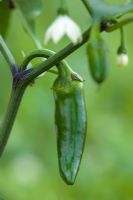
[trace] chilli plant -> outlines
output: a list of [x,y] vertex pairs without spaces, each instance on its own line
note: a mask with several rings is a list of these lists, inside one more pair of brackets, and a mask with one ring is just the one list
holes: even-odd
[[[46,77],[48,72],[52,73],[56,78],[53,84],[53,89],[55,104],[55,120],[57,135],[57,147],[60,175],[67,184],[74,184],[79,168],[84,148],[87,126],[87,119],[86,108],[84,98],[84,81],[81,76],[76,73],[72,69],[64,59],[82,46],[87,42],[85,55],[87,55],[89,69],[93,79],[97,84],[101,84],[107,78],[108,65],[109,65],[107,52],[108,48],[101,33],[103,32],[110,33],[116,30],[120,29],[120,45],[117,50],[118,64],[123,66],[128,64],[128,60],[127,51],[125,45],[123,27],[129,23],[133,22],[133,18],[132,14],[133,10],[133,1],[126,1],[120,4],[113,4],[108,1],[102,0],[81,0],[81,2],[85,7],[91,19],[91,23],[88,23],[88,29],[82,33],[79,26],[69,15],[67,3],[65,0],[60,0],[60,5],[57,11],[57,17],[49,27],[46,32],[44,40],[44,44],[51,40],[55,43],[58,43],[65,34],[71,41],[71,43],[63,47],[60,51],[56,53],[49,49],[45,49],[43,43],[42,45],[35,31],[35,21],[38,15],[42,14],[44,1],[42,0],[1,0],[0,5],[0,50],[9,66],[12,77],[12,88],[8,106],[0,128],[0,155],[2,155],[6,145],[18,111],[21,101],[28,86],[32,83],[40,76]],[[5,34],[8,27],[8,22],[10,18],[10,14],[16,10],[18,10],[18,17],[21,18],[24,28],[33,40],[37,48],[23,56],[23,60],[22,63],[17,63],[13,55],[10,51],[5,40]],[[44,59],[35,67],[32,65],[32,60],[39,57]],[[57,70],[51,69],[55,66]]]

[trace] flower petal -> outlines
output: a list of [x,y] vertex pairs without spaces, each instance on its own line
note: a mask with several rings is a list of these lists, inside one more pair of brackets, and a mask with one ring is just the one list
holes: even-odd
[[64,16],[60,16],[58,22],[58,24],[56,24],[56,28],[53,30],[52,37],[53,41],[56,43],[64,36],[65,32],[65,21]]
[[123,67],[128,65],[128,55],[124,53],[120,54],[118,54],[117,58],[117,62],[119,66],[123,66]]
[[52,34],[54,26],[54,23],[52,23],[50,27],[47,29],[44,40],[45,40],[45,44],[46,43],[52,38]]
[[51,25],[48,29],[45,36],[45,43],[47,43],[51,38],[53,41],[53,42],[57,43],[63,36],[65,33],[65,19],[63,15],[61,15],[56,18],[56,19]]
[[74,44],[75,44],[82,41],[82,36],[81,31],[79,27],[70,17],[66,16],[65,20],[66,30],[66,35],[71,39]]

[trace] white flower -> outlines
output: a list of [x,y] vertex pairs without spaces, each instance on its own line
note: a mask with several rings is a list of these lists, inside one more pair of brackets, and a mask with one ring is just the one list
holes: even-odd
[[120,53],[122,54],[118,54],[117,58],[117,62],[119,66],[123,67],[128,65],[128,55],[125,53]]
[[54,43],[58,43],[59,40],[66,34],[74,44],[75,44],[82,41],[82,36],[81,31],[79,27],[71,18],[66,15],[59,15],[51,25],[48,29],[46,33],[45,39],[45,43],[46,43],[51,39],[52,39]]

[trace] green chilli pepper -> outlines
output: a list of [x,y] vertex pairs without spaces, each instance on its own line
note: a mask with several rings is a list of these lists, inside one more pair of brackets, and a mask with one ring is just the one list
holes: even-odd
[[107,53],[108,51],[107,47],[104,41],[101,37],[100,33],[96,26],[95,25],[92,31],[90,40],[87,46],[87,52],[88,60],[89,64],[90,72],[94,80],[98,83],[102,83],[105,79],[107,75],[108,59]]
[[57,129],[57,145],[58,157],[60,173],[65,182],[70,185],[74,184],[76,176],[77,175],[83,152],[86,134],[86,125],[87,121],[86,116],[86,111],[83,92],[83,80],[75,73],[67,73],[62,67],[59,68],[59,74],[57,78],[54,83],[53,87],[55,100],[55,122]]

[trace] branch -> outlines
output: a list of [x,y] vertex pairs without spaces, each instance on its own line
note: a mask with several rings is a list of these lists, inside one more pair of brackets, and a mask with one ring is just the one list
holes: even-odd
[[0,50],[5,58],[5,59],[7,62],[9,64],[11,73],[14,74],[15,69],[17,72],[17,65],[15,60],[12,54],[8,48],[1,35],[0,36]]
[[25,90],[26,88],[22,86],[20,86],[16,88],[13,87],[12,90],[11,95],[8,106],[7,111],[3,120],[0,130],[0,156],[1,156],[8,140],[9,136],[10,133],[15,119],[16,117],[17,112],[22,98]]
[[[23,69],[23,71],[18,72],[18,76],[21,80],[15,79],[19,81],[17,83],[15,86],[17,87],[13,87],[8,107],[7,112],[3,121],[2,126],[0,132],[0,154],[1,156],[6,144],[16,116],[20,103],[26,88],[35,78],[44,72],[50,69],[55,65],[62,61],[63,62],[62,60],[73,52],[75,51],[88,41],[90,36],[91,26],[88,30],[83,33],[83,41],[75,45],[71,43],[68,45],[63,49],[57,53],[53,55],[48,55],[49,58],[45,61],[38,65],[35,69],[25,70],[26,66],[31,60],[31,59],[42,55],[40,53],[34,53],[30,54],[22,64],[21,66]],[[115,24],[111,26],[112,31],[117,30],[115,29],[121,28],[118,26],[124,26],[122,22],[117,23],[119,24]],[[14,59],[10,59],[13,57],[10,57],[10,51],[9,54],[5,54],[5,58],[6,57],[8,62],[12,65],[14,63]],[[105,26],[101,31],[108,31],[109,26]],[[22,73],[20,72],[24,72],[23,76],[21,77],[19,73]],[[117,25],[120,24],[122,25]],[[43,53],[45,52],[40,52]]]
[[[29,63],[35,58],[40,57],[47,58],[48,59],[50,57],[55,55],[56,53],[55,52],[48,49],[42,49],[38,50],[39,49],[32,51],[34,52],[28,53],[30,54],[26,56],[23,62],[20,67],[22,70],[25,70]],[[63,64],[63,65],[67,65],[65,60],[59,62]],[[56,74],[58,74],[57,71]]]
[[[29,74],[26,75],[23,81],[26,83],[24,84],[28,84],[32,81],[38,76],[44,72],[48,71],[50,69],[62,60],[68,56],[79,48],[89,40],[91,29],[91,27],[85,31],[82,35],[82,42],[79,43],[75,45],[72,43],[71,43],[68,45],[66,47],[55,54],[51,56],[45,61],[43,62],[35,68],[31,70]],[[110,32],[114,31],[122,27],[122,26],[127,24],[133,21],[133,19],[131,16],[130,18],[124,19],[121,21],[112,25],[108,24],[108,20],[105,27],[101,29],[101,32],[105,31]],[[23,62],[22,67],[27,64],[25,63],[28,61],[24,61],[24,64]],[[34,58],[40,56],[38,55],[34,56]]]
[[[7,110],[7,111],[0,129],[0,154],[1,156],[3,152],[8,140],[12,127],[16,117],[17,112],[25,90],[29,83],[33,81],[35,77],[46,71],[58,63],[68,55],[74,51],[86,42],[88,38],[88,33],[91,31],[89,30],[83,34],[83,36],[84,40],[80,44],[74,45],[72,43],[59,52],[53,56],[52,56],[37,67],[33,69],[25,71],[24,69],[25,74],[28,71],[29,73],[30,74],[26,75],[18,80],[16,76],[17,83],[16,85],[16,82],[13,82],[13,86],[11,95]],[[18,78],[20,74],[21,72],[22,71],[18,72]]]
[[133,17],[129,17],[127,18],[126,18],[114,24],[113,25],[106,28],[106,32],[111,32],[116,30],[128,24],[133,22]]
[[44,72],[48,70],[57,64],[66,57],[76,50],[88,41],[90,34],[90,32],[91,28],[88,29],[88,30],[83,33],[83,37],[82,42],[79,43],[75,45],[72,43],[71,43],[68,45],[63,49],[52,56],[50,56],[47,60],[43,62],[35,68],[30,71],[29,74],[26,75],[23,80],[26,85],[30,83],[32,81],[38,76]]

